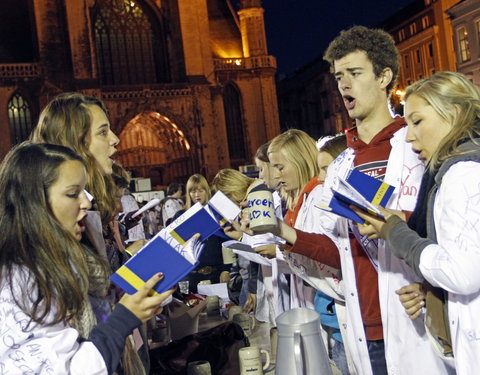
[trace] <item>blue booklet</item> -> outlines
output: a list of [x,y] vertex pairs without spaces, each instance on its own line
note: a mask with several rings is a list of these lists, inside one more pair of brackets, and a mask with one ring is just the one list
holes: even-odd
[[184,245],[194,234],[199,233],[200,235],[200,240],[203,241],[215,232],[221,229],[221,227],[216,218],[211,215],[200,203],[197,203],[166,227],[166,233],[176,239],[180,245]]
[[[203,244],[211,235],[222,230],[219,221],[236,216],[240,210],[240,208],[227,210],[228,202],[224,201],[213,215],[209,208],[197,203],[161,231],[110,277],[113,282],[127,293],[132,294],[138,290],[156,273],[163,272],[164,277],[154,289],[157,293],[161,293],[171,288],[197,267]],[[200,235],[199,239],[189,241],[196,233]],[[228,198],[219,196],[222,200]]]
[[383,217],[375,205],[385,207],[394,191],[395,187],[372,177],[357,170],[353,169],[348,175],[346,181],[338,176],[336,186],[332,188],[332,195],[330,201],[326,204],[317,206],[324,210],[329,211],[362,224],[366,222],[353,211],[348,206],[354,206],[365,212],[383,219]]
[[191,248],[187,250],[191,254],[183,254],[173,247],[158,234],[121,267],[110,277],[110,280],[129,294],[134,294],[154,275],[159,272],[163,273],[164,277],[154,288],[155,292],[160,293],[164,292],[173,287],[177,282],[181,280],[196,267],[197,262],[192,263],[189,257],[193,257],[197,259],[201,252],[202,246],[201,241],[192,241]]

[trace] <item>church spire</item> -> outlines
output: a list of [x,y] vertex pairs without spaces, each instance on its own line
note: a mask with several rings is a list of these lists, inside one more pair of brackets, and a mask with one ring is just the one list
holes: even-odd
[[261,4],[261,0],[240,0],[240,9],[238,12],[240,20],[240,26],[243,50],[244,57],[263,56],[268,55],[265,30],[263,13],[264,11]]
[[241,0],[240,3],[240,9],[258,8],[262,8],[262,5],[261,0]]

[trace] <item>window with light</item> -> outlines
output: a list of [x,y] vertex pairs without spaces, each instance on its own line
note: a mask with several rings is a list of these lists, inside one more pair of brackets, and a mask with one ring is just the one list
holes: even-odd
[[10,129],[10,136],[12,145],[18,144],[26,140],[29,136],[33,128],[32,118],[30,106],[23,96],[18,92],[13,94],[8,103],[8,113]]

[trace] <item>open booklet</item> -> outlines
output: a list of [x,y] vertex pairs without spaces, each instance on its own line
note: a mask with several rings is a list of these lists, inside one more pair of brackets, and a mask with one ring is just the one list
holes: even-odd
[[250,261],[260,264],[271,266],[271,260],[261,255],[255,251],[255,248],[262,246],[271,244],[280,245],[285,244],[285,241],[279,237],[273,235],[273,234],[266,233],[262,234],[251,236],[244,234],[245,242],[241,242],[233,240],[227,241],[222,243],[222,247],[230,248],[235,253],[241,256]]
[[[217,192],[214,197],[217,206],[207,207],[197,203],[169,225],[165,227],[110,277],[113,282],[128,293],[132,294],[142,287],[146,281],[158,272],[162,272],[164,277],[154,289],[158,293],[162,293],[172,287],[189,273],[196,268],[205,241],[213,234],[221,229],[220,222],[233,219],[240,213],[240,209],[234,210],[232,205],[234,205],[223,193]],[[191,239],[195,234],[199,234],[199,238]]]
[[383,216],[375,205],[385,207],[394,191],[395,187],[374,178],[353,168],[345,180],[337,176],[334,186],[331,189],[331,194],[325,193],[323,197],[323,201],[317,207],[363,224],[365,221],[356,214],[349,206],[354,206],[365,212],[383,219]]

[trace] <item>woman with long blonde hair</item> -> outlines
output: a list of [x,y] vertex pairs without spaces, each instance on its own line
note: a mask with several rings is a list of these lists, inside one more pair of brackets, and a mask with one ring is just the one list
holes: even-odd
[[[278,179],[286,194],[288,210],[285,216],[285,222],[280,222],[280,236],[289,241],[289,236],[284,233],[298,230],[313,233],[318,230],[314,212],[320,208],[315,207],[323,193],[323,183],[328,165],[347,147],[345,135],[335,136],[323,142],[318,150],[317,143],[304,132],[292,129],[280,135],[271,142],[269,149],[269,158],[275,170],[274,177]],[[325,332],[327,349],[336,365],[344,375],[349,371],[336,314],[337,309],[344,310],[343,288],[339,279],[341,274],[338,270],[320,263],[301,254],[296,253],[292,247],[288,247],[283,254],[292,271],[291,284],[291,307],[308,307],[317,311],[320,315],[320,320]],[[315,288],[305,287],[304,280]],[[336,307],[339,302],[341,307]]]
[[[315,141],[306,133],[297,129],[291,129],[276,137],[271,141],[268,150],[268,156],[271,164],[274,169],[273,178],[278,180],[278,186],[282,188],[287,204],[288,210],[292,212],[299,209],[301,206],[303,188],[319,173],[317,162],[317,156],[318,152]],[[286,219],[291,221],[293,217]]]
[[[221,233],[218,233],[211,236],[205,241],[203,249],[199,259],[199,263],[196,269],[183,279],[189,282],[189,290],[193,293],[197,293],[197,287],[198,283],[204,280],[209,280],[213,283],[225,282],[228,281],[228,274],[230,269],[230,265],[223,264],[222,251],[222,243],[228,239]],[[186,210],[198,203],[204,206],[212,196],[210,187],[204,176],[200,174],[193,174],[188,180],[186,186],[186,202],[185,206]],[[174,220],[186,211],[181,209],[174,217]]]
[[463,375],[475,373],[480,365],[480,345],[478,329],[478,316],[480,312],[480,233],[478,225],[480,218],[480,89],[461,73],[439,72],[430,77],[417,82],[407,88],[405,96],[405,117],[408,125],[407,140],[412,147],[427,164],[415,210],[407,223],[394,211],[382,209],[386,221],[360,214],[371,224],[358,229],[363,233],[373,238],[380,236],[386,240],[391,251],[410,266],[419,278],[429,282],[425,303],[426,311],[426,325],[429,330],[432,344],[445,357],[454,361],[457,374]]
[[[286,224],[292,227],[301,225],[302,216],[301,209],[305,209],[304,203],[310,193],[319,186],[318,177],[319,169],[317,163],[317,154],[316,141],[303,131],[295,129],[291,129],[275,137],[271,142],[268,149],[268,156],[274,171],[273,176],[278,182],[278,186],[281,187],[284,198],[286,200],[287,210],[284,219]],[[313,302],[315,291],[310,287],[305,286],[302,280],[294,274],[291,275],[291,287],[290,292],[291,308],[300,307],[306,307],[313,308]]]

